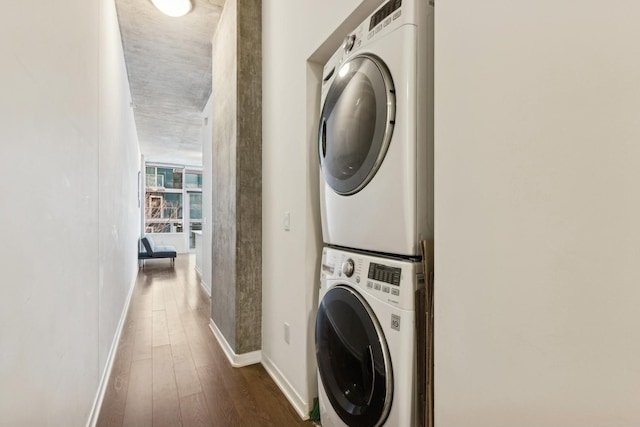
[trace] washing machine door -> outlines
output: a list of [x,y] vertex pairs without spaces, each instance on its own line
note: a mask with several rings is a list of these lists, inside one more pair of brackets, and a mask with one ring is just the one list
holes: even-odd
[[318,138],[320,164],[325,180],[334,191],[342,195],[352,195],[363,189],[372,179],[381,165],[390,143],[395,121],[395,92],[392,78],[388,69],[381,59],[373,55],[363,54],[349,59],[339,68],[325,98],[320,119]]
[[389,352],[383,332],[375,315],[363,297],[347,285],[338,285],[328,291],[321,301],[316,320],[316,354],[319,374],[327,396],[337,415],[349,426],[379,426],[383,424],[390,411],[393,393],[393,376]]

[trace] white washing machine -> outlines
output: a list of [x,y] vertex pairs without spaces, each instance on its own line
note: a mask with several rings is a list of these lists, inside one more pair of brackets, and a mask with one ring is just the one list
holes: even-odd
[[346,37],[343,45],[324,66],[318,138],[318,146],[321,175],[320,185],[322,230],[325,243],[349,248],[409,256],[420,255],[419,241],[433,239],[433,8],[428,0],[389,0]]
[[401,259],[383,258],[325,247],[322,254],[320,301],[316,322],[316,356],[318,367],[319,399],[321,422],[324,427],[347,426],[375,426],[406,427],[416,425],[416,342],[414,293],[423,284],[422,264]]

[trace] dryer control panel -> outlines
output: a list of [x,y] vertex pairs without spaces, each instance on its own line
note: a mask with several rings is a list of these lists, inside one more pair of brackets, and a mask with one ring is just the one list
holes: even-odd
[[[401,14],[400,8],[402,4],[402,0],[391,0],[386,3],[376,12],[370,17],[369,31],[373,30],[377,25],[393,14],[393,19],[397,19]],[[397,11],[397,13],[393,13]]]
[[388,0],[355,29],[344,36],[344,41],[324,66],[322,87],[323,95],[330,85],[332,78],[349,57],[359,52],[367,52],[366,46],[371,42],[384,36],[394,30],[406,24],[415,25],[425,25],[424,21],[426,16],[427,0],[413,1],[394,0]]

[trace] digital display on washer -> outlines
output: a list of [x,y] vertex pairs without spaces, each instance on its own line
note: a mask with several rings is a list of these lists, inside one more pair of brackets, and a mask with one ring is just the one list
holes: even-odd
[[371,279],[387,283],[396,286],[400,285],[401,272],[401,268],[396,268],[387,266],[380,264],[374,263],[370,263],[369,268],[368,274],[368,278]]
[[390,0],[379,10],[371,17],[369,31],[370,31],[386,18],[390,15],[395,11],[401,7],[402,0]]

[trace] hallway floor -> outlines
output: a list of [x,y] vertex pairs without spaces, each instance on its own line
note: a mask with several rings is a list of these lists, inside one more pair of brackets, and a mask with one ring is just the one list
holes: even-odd
[[209,327],[210,300],[200,286],[194,267],[194,256],[179,255],[173,268],[168,260],[147,261],[144,269],[140,269],[97,426],[172,426],[243,426],[314,426],[309,420],[303,423],[261,364],[240,368],[232,368]]

